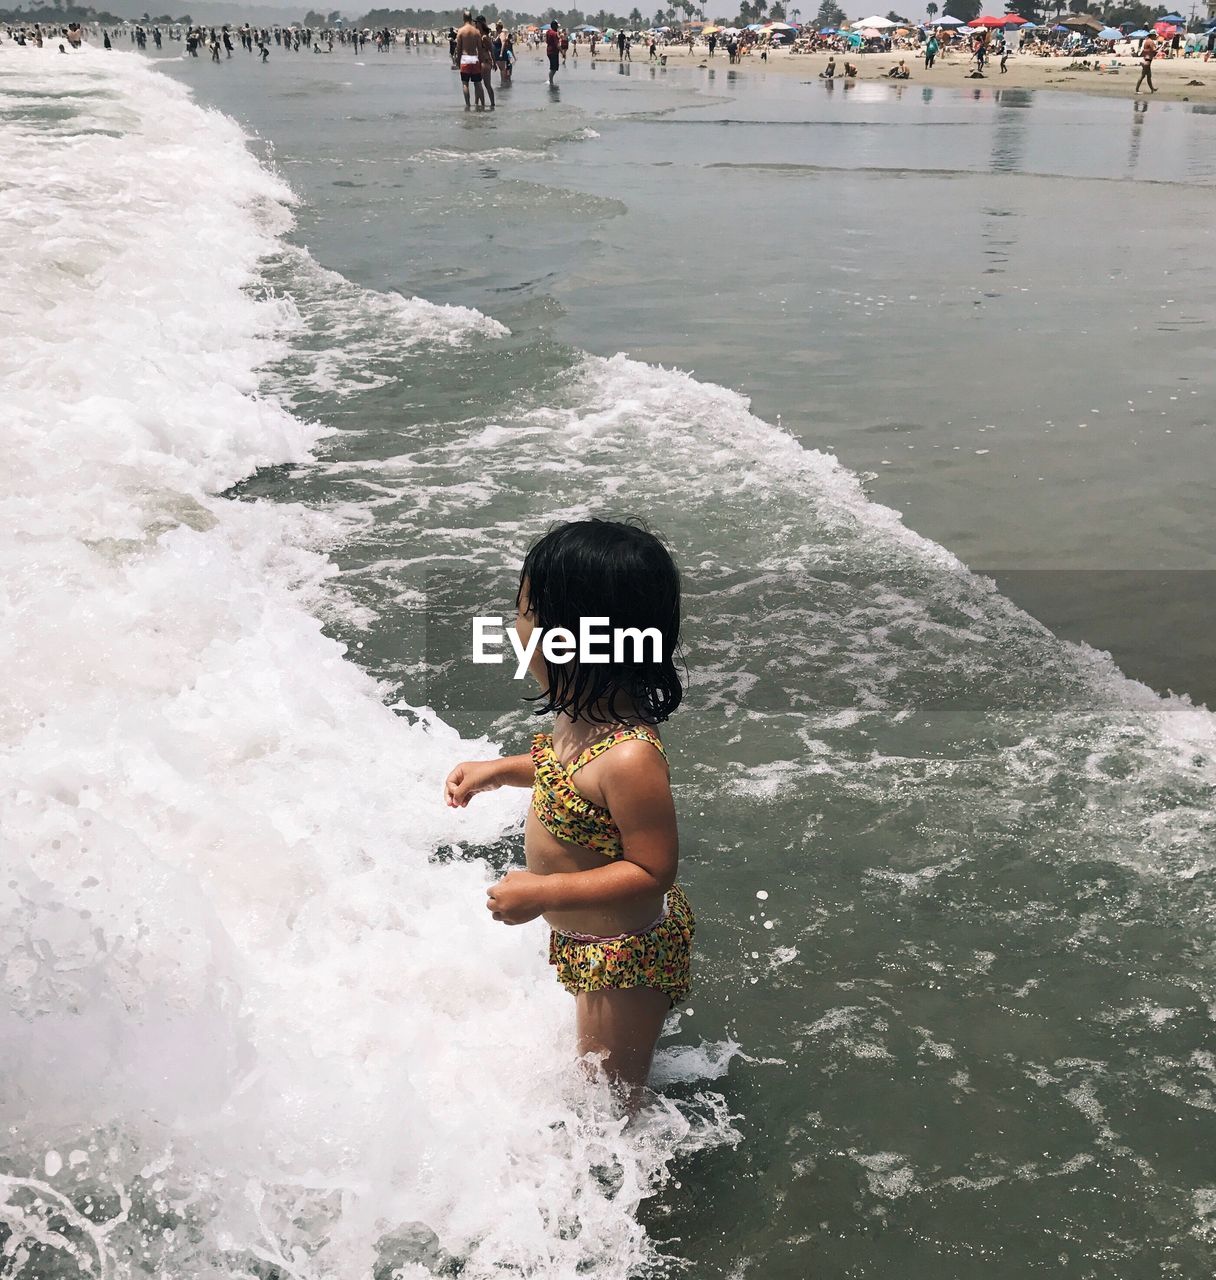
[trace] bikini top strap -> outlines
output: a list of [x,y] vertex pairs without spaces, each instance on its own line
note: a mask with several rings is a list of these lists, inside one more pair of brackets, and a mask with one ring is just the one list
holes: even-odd
[[648,729],[642,726],[635,727],[618,731],[611,735],[592,744],[581,753],[566,771],[569,777],[590,762],[621,741],[634,740],[649,742],[666,758],[666,751],[661,741]]

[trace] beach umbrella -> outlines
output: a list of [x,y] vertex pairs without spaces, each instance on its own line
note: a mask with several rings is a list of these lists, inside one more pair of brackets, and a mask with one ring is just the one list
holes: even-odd
[[1185,19],[1180,15],[1171,13],[1163,16],[1158,21],[1174,25],[1184,25]]
[[1144,29],[1139,29],[1128,33],[1127,39],[1142,39],[1147,37],[1149,33]]
[[986,15],[971,20],[970,25],[973,28],[985,27],[988,28],[1002,28],[1007,25],[1005,17],[1001,17]]
[[789,30],[795,30],[795,27],[782,21],[774,21],[769,23],[768,29],[776,31]]
[[1016,27],[1024,25],[1033,26],[1028,20],[1018,14],[1005,14],[1002,21],[1003,27]]
[[1154,27],[1155,32],[1164,37],[1173,36],[1177,30],[1176,26],[1162,19],[1155,22]]
[[1107,27],[1098,32],[1098,38],[1104,40],[1118,40],[1123,38],[1122,32],[1115,28]]
[[864,29],[869,28],[879,30],[886,30],[894,27],[897,24],[888,19],[877,16],[872,16],[860,20],[852,25],[856,28]]
[[873,28],[866,28],[860,33],[864,39],[872,39],[880,37],[880,32]]
[[949,15],[945,15],[930,24],[933,28],[958,28],[964,26],[963,22]]
[[1098,31],[1105,25],[1100,19],[1088,14],[1075,14],[1061,20],[1060,25],[1066,29]]

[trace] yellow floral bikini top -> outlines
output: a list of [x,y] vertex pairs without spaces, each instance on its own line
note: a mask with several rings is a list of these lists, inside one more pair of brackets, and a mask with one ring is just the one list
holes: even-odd
[[642,725],[616,732],[586,748],[568,768],[562,764],[555,753],[551,734],[537,733],[534,737],[531,752],[535,775],[532,797],[532,809],[543,827],[558,838],[589,849],[611,859],[623,857],[623,848],[619,830],[608,810],[589,801],[576,790],[571,780],[577,771],[621,741],[636,740],[650,742],[666,758],[664,747],[657,737]]

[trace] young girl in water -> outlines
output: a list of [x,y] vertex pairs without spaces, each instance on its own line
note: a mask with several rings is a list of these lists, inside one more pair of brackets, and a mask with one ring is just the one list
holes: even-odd
[[[465,807],[473,795],[507,785],[533,789],[525,833],[526,870],[512,870],[487,890],[487,907],[495,919],[512,926],[543,916],[550,927],[549,959],[562,986],[576,997],[578,1055],[600,1054],[608,1080],[624,1087],[629,1114],[636,1112],[660,1032],[670,1009],[687,996],[695,921],[687,898],[677,884],[678,838],[665,751],[655,728],[677,708],[684,693],[675,664],[680,622],[680,576],[669,554],[654,535],[632,524],[590,520],[557,526],[533,546],[523,561],[517,593],[516,631],[526,651],[534,630],[563,628],[578,637],[582,618],[607,618],[606,661],[552,662],[537,645],[528,670],[540,687],[535,714],[554,716],[552,733],[536,733],[529,754],[457,764],[445,781],[448,806]],[[653,629],[661,640],[657,655],[649,639],[640,650],[629,640],[615,653],[613,640],[619,628]]]

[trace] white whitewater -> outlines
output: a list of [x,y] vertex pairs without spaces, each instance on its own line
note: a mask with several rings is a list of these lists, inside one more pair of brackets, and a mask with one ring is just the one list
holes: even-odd
[[[500,1263],[532,1277],[619,1277],[654,1253],[635,1216],[678,1152],[735,1138],[720,1098],[707,1092],[696,1106],[657,1102],[646,1127],[628,1139],[569,1069],[573,1033],[568,997],[551,981],[539,929],[528,946],[484,912],[485,864],[430,861],[437,847],[491,840],[519,821],[520,797],[495,796],[457,816],[443,808],[439,784],[451,761],[495,746],[463,741],[425,708],[393,708],[316,620],[342,521],[291,505],[234,501],[219,494],[258,467],[307,460],[320,432],[259,392],[259,369],[280,354],[281,334],[309,318],[249,286],[291,223],[289,190],[250,155],[239,129],[130,55],[6,48],[0,54],[5,343],[0,345],[7,464],[0,479],[4,613],[0,775],[5,873],[0,891],[0,1117],[7,1135],[0,1171],[0,1214],[10,1275],[188,1278],[264,1275],[351,1280],[390,1264],[405,1278],[461,1258],[465,1277],[498,1275]],[[367,307],[431,342],[494,337],[501,327],[474,312],[370,294]],[[702,1077],[721,1070],[710,1045]]]

